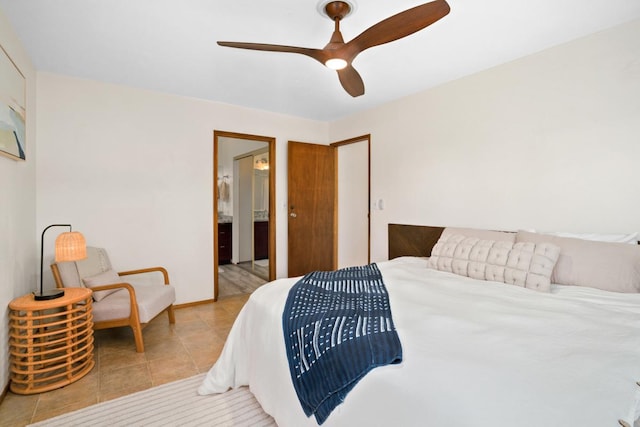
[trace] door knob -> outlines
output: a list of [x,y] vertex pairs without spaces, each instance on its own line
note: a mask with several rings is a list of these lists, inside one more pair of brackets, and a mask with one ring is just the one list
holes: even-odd
[[291,212],[290,215],[290,217],[296,218],[297,216],[298,215],[294,212]]

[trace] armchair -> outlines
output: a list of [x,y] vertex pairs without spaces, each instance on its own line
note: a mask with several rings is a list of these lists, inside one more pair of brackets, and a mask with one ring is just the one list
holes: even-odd
[[[116,273],[112,268],[106,251],[101,248],[87,247],[87,258],[79,261],[52,263],[51,267],[57,288],[72,287],[83,287],[90,288],[93,292],[93,317],[95,330],[126,326],[132,327],[137,352],[144,352],[144,345],[142,330],[146,324],[166,310],[170,324],[175,323],[173,304],[175,300],[175,288],[170,285],[167,271],[161,267],[157,267],[126,271]],[[151,283],[125,283],[121,277],[140,274],[152,274],[158,278],[161,274],[163,285]]]

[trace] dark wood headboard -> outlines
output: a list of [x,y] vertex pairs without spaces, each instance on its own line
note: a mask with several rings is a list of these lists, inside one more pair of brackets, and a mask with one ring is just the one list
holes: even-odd
[[410,256],[427,257],[431,255],[431,250],[440,237],[445,227],[440,227],[396,224],[388,224],[388,255],[390,260],[402,256]]

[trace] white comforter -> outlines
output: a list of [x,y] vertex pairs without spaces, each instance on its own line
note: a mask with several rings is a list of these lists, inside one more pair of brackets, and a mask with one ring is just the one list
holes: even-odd
[[[500,283],[480,281],[428,269],[424,259],[401,258],[378,264],[389,292],[393,316],[403,347],[403,363],[375,369],[359,382],[343,403],[327,419],[325,426],[440,426],[597,427],[618,426],[618,419],[633,425],[640,408],[640,329],[640,295],[609,293],[589,288],[554,286],[551,295]],[[272,415],[280,427],[316,425],[315,419],[304,416],[290,379],[281,324],[282,312],[288,291],[297,279],[282,279],[263,286],[254,293],[238,317],[219,360],[210,370],[199,390],[201,394],[225,392],[229,387],[248,385],[266,412]]]

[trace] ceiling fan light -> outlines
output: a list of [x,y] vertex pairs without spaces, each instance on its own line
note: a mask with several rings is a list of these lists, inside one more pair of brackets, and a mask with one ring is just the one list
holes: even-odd
[[331,58],[325,62],[325,65],[329,68],[335,70],[340,70],[345,68],[348,64],[344,59],[338,58]]

